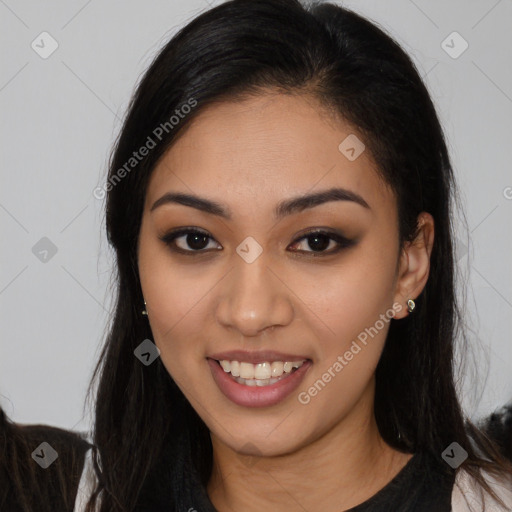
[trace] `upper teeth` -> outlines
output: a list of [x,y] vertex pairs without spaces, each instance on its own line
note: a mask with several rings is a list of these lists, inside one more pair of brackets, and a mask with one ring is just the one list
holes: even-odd
[[225,372],[230,373],[235,377],[240,377],[244,379],[259,379],[263,380],[282,376],[285,373],[290,373],[293,368],[298,368],[302,366],[305,360],[290,362],[275,361],[271,363],[269,362],[264,362],[256,364],[245,362],[222,360],[219,362]]

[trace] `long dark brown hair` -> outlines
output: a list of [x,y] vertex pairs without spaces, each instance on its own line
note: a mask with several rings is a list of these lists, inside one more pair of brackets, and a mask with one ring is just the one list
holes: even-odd
[[[207,11],[191,21],[164,46],[138,84],[110,160],[106,192],[106,235],[115,252],[117,301],[93,382],[97,383],[94,435],[94,460],[99,482],[89,505],[89,511],[100,494],[103,512],[131,511],[144,500],[151,501],[145,489],[148,481],[168,493],[169,510],[215,510],[203,494],[199,498],[198,489],[205,489],[212,470],[212,449],[208,428],[192,408],[159,359],[151,366],[143,366],[133,352],[145,338],[153,339],[148,321],[141,313],[143,301],[137,266],[137,245],[148,180],[157,163],[188,124],[212,101],[234,101],[270,89],[290,94],[307,92],[359,131],[383,178],[397,197],[400,245],[415,238],[419,212],[429,212],[435,220],[435,236],[428,282],[416,302],[415,314],[399,321],[392,320],[382,356],[376,371],[375,415],[381,435],[393,448],[410,453],[426,452],[437,458],[454,440],[467,450],[468,458],[461,466],[488,490],[481,468],[497,475],[511,470],[492,442],[464,417],[454,383],[454,340],[465,340],[462,317],[455,295],[455,275],[451,209],[457,196],[447,145],[431,98],[412,60],[392,38],[374,24],[347,9],[327,3],[304,6],[297,0],[232,0]],[[127,166],[135,151],[148,144],[148,136],[157,144],[142,160]],[[168,122],[177,111],[183,113],[176,122]]]

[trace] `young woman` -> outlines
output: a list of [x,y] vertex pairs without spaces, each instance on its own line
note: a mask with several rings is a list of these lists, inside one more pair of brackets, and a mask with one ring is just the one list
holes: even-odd
[[136,510],[197,511],[393,511],[510,510],[511,468],[484,434],[465,419],[454,387],[454,343],[463,326],[455,296],[452,221],[454,179],[446,144],[432,101],[409,56],[374,24],[343,8],[328,3],[305,7],[295,0],[233,0],[196,17],[163,48],[139,84],[111,159],[107,184],[106,223],[108,239],[116,251],[118,304],[95,376],[99,377],[94,434],[75,510],[128,511]]
[[76,433],[45,425],[17,425],[9,420],[4,412],[0,407],[0,512],[53,512],[57,511],[73,512],[78,486],[84,463],[85,454],[90,445]]

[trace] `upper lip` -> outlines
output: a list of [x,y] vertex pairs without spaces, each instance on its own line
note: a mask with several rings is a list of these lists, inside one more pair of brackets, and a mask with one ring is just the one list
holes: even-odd
[[291,362],[300,361],[310,359],[306,356],[298,354],[287,354],[272,350],[249,351],[239,350],[234,350],[232,351],[221,352],[209,355],[208,357],[219,361],[221,360],[245,362],[249,362],[254,364],[266,362],[272,362],[276,361]]

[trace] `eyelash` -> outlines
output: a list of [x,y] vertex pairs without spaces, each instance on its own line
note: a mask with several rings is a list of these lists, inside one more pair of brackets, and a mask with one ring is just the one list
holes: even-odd
[[[298,242],[313,236],[325,236],[339,244],[338,247],[327,252],[303,251],[297,250],[291,252],[302,253],[310,253],[312,257],[318,257],[329,256],[337,253],[344,249],[351,247],[356,243],[355,240],[348,239],[337,233],[321,230],[313,230],[304,234],[292,243],[293,246]],[[212,240],[215,240],[205,232],[194,228],[180,228],[159,237],[173,252],[189,256],[194,256],[206,253],[211,251],[202,249],[198,250],[184,250],[175,246],[174,241],[183,235],[194,234],[202,235]]]

